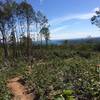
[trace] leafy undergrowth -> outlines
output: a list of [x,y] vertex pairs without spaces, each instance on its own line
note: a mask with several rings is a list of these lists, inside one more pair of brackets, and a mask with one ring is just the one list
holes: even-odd
[[[52,52],[48,51],[49,53],[45,54],[43,59],[40,60],[42,61],[34,61],[34,62],[30,68],[31,68],[31,72],[29,72],[29,68],[27,63],[23,60],[24,61],[19,60],[15,62],[14,62],[13,66],[10,64],[6,64],[10,66],[4,67],[6,66],[1,64],[0,75],[0,100],[11,100],[12,95],[11,94],[7,87],[6,88],[7,80],[13,78],[17,76],[22,76],[25,82],[29,89],[31,89],[35,88],[40,98],[38,99],[41,100],[77,100],[75,99],[82,100],[100,100],[100,81],[99,74],[97,71],[97,64],[100,64],[100,54],[97,52],[74,52],[72,51],[68,52],[64,50],[58,51],[54,51]],[[41,56],[43,56],[42,53]]]

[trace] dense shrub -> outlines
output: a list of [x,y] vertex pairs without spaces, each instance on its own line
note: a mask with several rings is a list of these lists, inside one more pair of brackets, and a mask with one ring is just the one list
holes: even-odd
[[[83,99],[90,100],[94,99],[99,100],[100,98],[100,91],[99,74],[98,74],[96,65],[100,63],[100,52],[86,51],[87,52],[78,50],[75,51],[71,50],[67,50],[66,48],[60,49],[62,48],[56,49],[55,48],[51,50],[50,47],[47,51],[45,48],[41,50],[38,49],[33,51],[33,60],[34,58],[36,59],[32,62],[28,63],[27,62],[24,58],[19,58],[15,60],[10,60],[6,65],[9,65],[5,67],[5,64],[4,63],[0,63],[0,68],[1,66],[0,73],[0,99],[3,100],[10,100],[11,95],[6,86],[6,83],[7,79],[17,76],[23,76],[23,80],[24,79],[27,86],[31,89],[35,88],[40,97],[40,100],[49,100],[47,99],[55,100],[58,98],[62,98],[65,100],[65,98],[73,100],[76,99],[85,100]],[[31,64],[31,73],[28,73],[28,64]],[[75,93],[71,93],[72,90]]]

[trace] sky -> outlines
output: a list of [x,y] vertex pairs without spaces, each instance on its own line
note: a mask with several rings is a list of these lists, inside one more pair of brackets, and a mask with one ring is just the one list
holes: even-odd
[[36,10],[41,10],[47,17],[49,21],[50,27],[50,31],[51,33],[50,38],[53,39],[69,39],[82,38],[86,38],[91,36],[92,37],[100,37],[100,29],[94,25],[91,24],[90,18],[94,15],[96,9],[97,10],[100,6],[100,0],[28,0]]

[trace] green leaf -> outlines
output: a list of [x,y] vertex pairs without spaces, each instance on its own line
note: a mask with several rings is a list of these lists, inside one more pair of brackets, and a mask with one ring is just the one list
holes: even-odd
[[75,92],[72,90],[64,90],[63,93],[64,96],[70,96]]

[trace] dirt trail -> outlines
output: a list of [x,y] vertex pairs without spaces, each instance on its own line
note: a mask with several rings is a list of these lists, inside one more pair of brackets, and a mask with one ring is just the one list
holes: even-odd
[[28,93],[28,91],[25,86],[21,83],[21,77],[18,77],[14,78],[10,80],[8,80],[8,82],[7,86],[11,92],[14,97],[13,96],[12,100],[34,100],[35,98],[35,93],[34,92],[32,93]]

